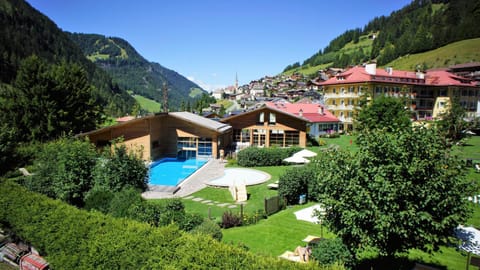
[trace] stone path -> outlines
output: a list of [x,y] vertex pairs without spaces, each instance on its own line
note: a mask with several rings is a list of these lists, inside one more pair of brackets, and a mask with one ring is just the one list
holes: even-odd
[[209,205],[214,205],[219,207],[233,209],[233,208],[237,208],[238,205],[243,203],[225,203],[216,201],[212,201],[207,199],[205,199],[198,197],[191,196],[188,196],[183,198],[184,199],[191,200],[197,202]]

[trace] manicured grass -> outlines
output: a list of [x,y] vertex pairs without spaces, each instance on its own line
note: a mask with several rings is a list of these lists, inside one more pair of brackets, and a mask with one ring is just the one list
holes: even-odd
[[[254,213],[255,211],[264,209],[264,199],[270,197],[275,196],[279,193],[275,190],[272,190],[267,187],[268,184],[277,181],[280,175],[284,173],[286,169],[293,168],[292,166],[279,166],[277,167],[256,167],[256,169],[263,171],[271,175],[271,177],[267,182],[257,185],[247,187],[247,192],[249,195],[248,201],[244,205],[244,213]],[[214,205],[210,205],[190,200],[192,199],[183,199],[182,202],[184,203],[186,211],[193,213],[198,213],[206,217],[210,214],[210,218],[216,219],[220,219],[225,211],[232,211],[232,213],[240,213],[240,205],[236,208],[231,209]],[[228,203],[233,204],[235,203],[228,189],[229,188],[219,188],[207,187],[191,195],[195,197],[206,199],[223,203]]]
[[[248,247],[254,253],[277,256],[287,250],[293,251],[297,245],[306,245],[301,240],[308,235],[321,235],[321,229],[320,225],[297,220],[293,213],[298,210],[313,205],[309,204],[290,207],[269,217],[265,220],[261,220],[258,224],[221,230],[223,234],[223,241],[229,243],[242,244]],[[432,264],[449,269],[465,269],[466,254],[453,247],[442,247],[439,252],[431,254],[416,250],[409,251],[408,260]],[[281,166],[279,167],[261,167],[255,168],[271,174],[272,178],[266,183],[246,188],[250,196],[245,208],[245,212],[253,211],[263,208],[263,198],[275,195],[277,191],[268,189],[266,185],[277,180],[286,170],[295,167],[289,166]],[[192,195],[212,200],[234,203],[227,189],[206,188]],[[227,209],[215,206],[211,206],[183,199],[188,212],[197,212],[207,216],[209,206],[214,218],[219,218]],[[337,145],[343,149],[358,150],[354,136],[344,135],[338,138],[325,138],[327,145],[322,147],[308,147],[314,151],[319,152],[321,148],[331,145]],[[480,153],[480,136],[468,138],[465,145],[457,147],[456,151],[461,158],[469,158]],[[480,228],[480,205],[473,205],[473,214],[465,224]],[[470,168],[467,177],[480,182],[480,175]],[[323,236],[329,238],[335,237],[332,233],[323,228]],[[238,208],[232,211],[239,211]]]
[[[247,246],[253,253],[278,256],[287,250],[293,251],[298,246],[305,246],[306,243],[301,241],[308,235],[312,235],[321,236],[322,232],[320,225],[304,221],[297,220],[294,214],[294,212],[312,205],[312,204],[294,206],[273,215],[255,225],[227,229],[223,231],[223,242],[232,243],[236,244],[241,243]],[[334,236],[324,228],[322,236],[330,238]]]
[[315,152],[320,152],[321,150],[322,149],[334,146],[338,146],[342,149],[344,149],[355,152],[359,149],[355,142],[355,136],[351,135],[343,135],[337,138],[321,138],[321,140],[325,141],[326,145],[322,146],[307,147],[311,150]]

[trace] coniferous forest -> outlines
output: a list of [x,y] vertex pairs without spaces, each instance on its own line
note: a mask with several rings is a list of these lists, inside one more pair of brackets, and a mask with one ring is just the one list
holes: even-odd
[[[388,16],[382,16],[374,18],[365,27],[346,31],[330,42],[328,46],[313,55],[302,63],[298,62],[286,67],[284,71],[303,66],[313,66],[325,64],[336,67],[345,67],[349,65],[356,65],[371,60],[376,60],[378,65],[384,65],[395,59],[404,55],[422,52],[434,49],[456,41],[473,38],[480,36],[480,29],[477,24],[480,20],[480,0],[416,0],[399,10],[392,13]],[[358,43],[361,36],[368,36],[375,37],[370,51],[361,47],[350,53],[341,53],[340,50],[349,42]]]

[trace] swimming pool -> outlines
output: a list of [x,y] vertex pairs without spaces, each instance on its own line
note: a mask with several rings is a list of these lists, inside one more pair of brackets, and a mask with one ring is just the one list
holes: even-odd
[[208,161],[201,159],[185,159],[185,160],[173,158],[165,158],[154,162],[150,165],[149,176],[149,184],[152,185],[176,186],[204,165]]

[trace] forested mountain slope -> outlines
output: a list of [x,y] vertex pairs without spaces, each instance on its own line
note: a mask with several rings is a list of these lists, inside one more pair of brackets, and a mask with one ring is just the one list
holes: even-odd
[[17,71],[22,60],[32,55],[36,55],[50,63],[59,63],[63,61],[80,65],[87,71],[89,81],[93,86],[93,93],[96,98],[96,102],[105,112],[108,115],[114,116],[121,115],[131,112],[132,108],[135,103],[134,99],[124,90],[121,89],[113,83],[110,76],[85,58],[82,52],[66,33],[59,29],[55,23],[22,0],[0,0],[0,83],[11,84],[15,78]]
[[457,41],[480,37],[480,29],[477,24],[480,20],[480,0],[417,0],[397,11],[393,12],[388,16],[377,17],[370,21],[365,27],[348,30],[330,42],[328,46],[313,55],[302,63],[298,62],[286,67],[284,71],[306,69],[310,67],[323,66],[345,67],[349,65],[357,65],[370,60],[376,60],[378,65],[382,66],[401,56],[432,50]]
[[161,102],[163,98],[162,93],[162,88],[166,82],[168,89],[168,101],[170,109],[178,109],[182,102],[192,101],[201,96],[204,91],[196,84],[174,71],[166,68],[157,63],[146,61],[126,40],[115,37],[106,37],[102,35],[92,34],[71,33],[70,38],[81,48],[88,59],[95,63],[113,77],[120,87],[131,91],[136,94]]

